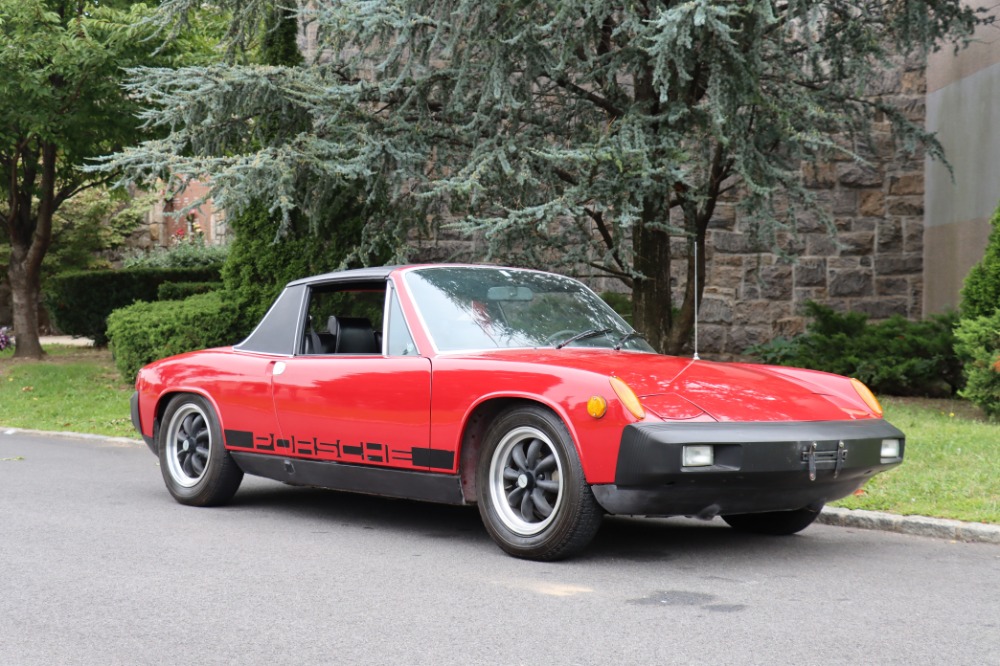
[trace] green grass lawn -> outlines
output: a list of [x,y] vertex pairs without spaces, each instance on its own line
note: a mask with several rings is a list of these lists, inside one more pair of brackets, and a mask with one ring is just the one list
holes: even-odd
[[835,503],[845,508],[877,510],[906,515],[920,515],[1000,524],[1000,465],[996,456],[1000,453],[1000,425],[987,422],[977,410],[964,401],[884,398],[885,417],[906,434],[905,462],[899,467],[876,477],[866,485],[861,494]]
[[73,431],[115,436],[137,437],[130,420],[129,399],[134,387],[122,382],[107,351],[88,348],[46,346],[47,358],[41,362],[14,360],[10,349],[0,352],[0,426],[51,431]]
[[[986,422],[981,413],[965,401],[888,398],[883,400],[887,419],[907,434],[905,461],[902,466],[874,478],[860,493],[835,504],[847,508],[877,510],[906,515],[921,515],[1000,524],[1000,425]],[[72,347],[51,347],[44,362],[13,361],[10,349],[0,353],[0,426],[53,431],[75,431],[137,438],[129,419],[129,400],[133,387],[121,381],[107,351]]]

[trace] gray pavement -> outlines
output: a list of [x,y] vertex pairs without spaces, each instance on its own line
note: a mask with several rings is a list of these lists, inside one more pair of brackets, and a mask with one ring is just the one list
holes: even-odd
[[291,487],[248,477],[230,505],[209,510],[175,504],[164,488],[154,455],[133,440],[59,437],[0,431],[0,664],[7,666],[178,664],[397,664],[438,666],[492,664],[758,664],[772,666],[1000,664],[1000,548],[988,545],[818,524],[789,539],[743,535],[717,521],[611,518],[585,552],[568,562],[538,563],[508,558],[489,540],[474,508],[444,506]]

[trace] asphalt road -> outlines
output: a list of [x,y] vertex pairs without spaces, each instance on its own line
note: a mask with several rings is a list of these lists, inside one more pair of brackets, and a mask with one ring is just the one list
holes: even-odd
[[229,508],[197,509],[177,505],[164,489],[155,458],[143,445],[0,432],[0,664],[639,664],[1000,664],[1000,547],[817,525],[792,538],[742,536],[718,521],[609,519],[587,553],[570,562],[541,564],[505,556],[486,536],[474,509],[439,506],[287,487],[249,478]]

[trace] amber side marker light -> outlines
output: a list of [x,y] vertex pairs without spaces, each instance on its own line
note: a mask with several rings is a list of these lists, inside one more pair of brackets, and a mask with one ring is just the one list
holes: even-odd
[[882,417],[883,410],[878,400],[868,387],[862,382],[851,377],[851,383],[857,393],[877,417]]
[[645,417],[646,413],[634,391],[622,380],[616,377],[612,376],[609,380],[614,391],[628,411],[637,419],[641,420]]
[[603,417],[605,415],[607,408],[607,401],[603,396],[595,395],[590,397],[587,403],[587,412],[593,417],[598,419]]

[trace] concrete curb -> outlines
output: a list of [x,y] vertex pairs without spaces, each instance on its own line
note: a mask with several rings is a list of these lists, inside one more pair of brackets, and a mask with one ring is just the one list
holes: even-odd
[[[964,522],[956,520],[942,519],[919,516],[905,516],[880,512],[846,509],[835,507],[825,507],[816,521],[827,525],[884,531],[919,536],[967,542],[986,543],[1000,545],[1000,525]],[[59,431],[42,431],[10,427],[0,427],[0,435],[22,434],[73,439],[80,439],[130,445],[145,446],[144,442],[138,439]]]
[[145,445],[144,441],[140,439],[124,437],[108,436],[96,434],[72,432],[68,431],[44,431],[20,428],[16,427],[8,427],[0,426],[0,435],[27,434],[25,435],[52,437],[67,439],[81,439],[93,441],[103,441],[116,444]]
[[967,542],[988,543],[1000,545],[1000,525],[962,522],[963,521],[916,516],[905,516],[880,512],[848,509],[833,507],[825,507],[817,521],[829,525],[877,530],[920,536]]

